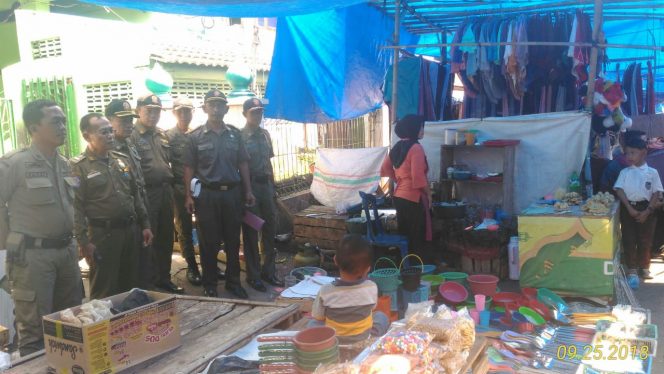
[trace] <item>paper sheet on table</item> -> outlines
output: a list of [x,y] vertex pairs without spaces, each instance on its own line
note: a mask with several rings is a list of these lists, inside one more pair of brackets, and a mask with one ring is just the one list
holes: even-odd
[[280,295],[285,298],[310,298],[314,299],[317,295],[320,289],[323,285],[332,283],[336,278],[326,276],[322,276],[312,276],[285,290]]

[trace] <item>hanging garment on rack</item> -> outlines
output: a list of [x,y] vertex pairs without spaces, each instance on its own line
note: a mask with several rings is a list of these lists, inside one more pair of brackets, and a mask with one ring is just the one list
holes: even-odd
[[[572,74],[576,77],[579,84],[586,82],[588,78],[588,73],[585,71],[590,60],[590,47],[569,46],[568,56],[573,58],[573,65]],[[572,43],[588,43],[592,42],[592,29],[589,16],[581,11],[577,9],[569,40]]]
[[648,69],[647,78],[646,99],[646,103],[645,114],[655,114],[655,92],[654,83],[655,85],[652,66],[651,60],[647,62]]

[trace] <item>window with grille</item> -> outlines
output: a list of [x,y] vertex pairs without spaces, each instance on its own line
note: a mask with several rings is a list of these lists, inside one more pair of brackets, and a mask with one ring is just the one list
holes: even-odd
[[45,39],[33,41],[31,42],[33,59],[35,60],[48,58],[60,56],[62,55],[61,45],[61,41],[60,37],[54,37]]
[[205,94],[212,89],[216,88],[227,94],[231,91],[231,87],[229,83],[225,81],[181,81],[175,80],[172,87],[171,94],[174,98],[185,96],[194,101],[203,102]]
[[131,101],[133,99],[132,90],[132,85],[131,81],[124,81],[120,82],[102,83],[99,84],[85,85],[87,108],[88,113],[95,112],[103,113],[106,105],[113,99],[126,99]]

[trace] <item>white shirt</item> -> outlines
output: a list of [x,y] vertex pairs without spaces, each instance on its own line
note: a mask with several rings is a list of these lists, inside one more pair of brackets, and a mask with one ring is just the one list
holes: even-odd
[[626,195],[627,199],[632,202],[649,201],[654,193],[664,191],[660,177],[656,169],[650,167],[645,163],[641,167],[631,166],[622,170],[614,186],[614,190],[622,189]]

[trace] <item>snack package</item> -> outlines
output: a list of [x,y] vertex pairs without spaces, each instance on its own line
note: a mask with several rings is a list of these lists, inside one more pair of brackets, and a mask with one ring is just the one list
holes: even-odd
[[407,320],[411,317],[416,314],[431,314],[433,309],[434,301],[432,300],[427,300],[427,301],[416,303],[409,303],[407,309],[405,313],[405,319]]
[[401,354],[420,355],[427,349],[433,338],[433,336],[425,332],[415,331],[403,331],[395,330],[389,332],[378,341],[375,350],[385,354]]
[[363,363],[360,370],[360,374],[406,374],[413,373],[415,368],[419,365],[420,360],[417,356],[400,354],[373,354],[366,359]]
[[323,365],[319,366],[314,372],[314,374],[360,374],[360,366],[349,362],[344,362],[346,363],[342,363]]
[[[473,321],[467,314],[462,311],[456,317],[445,319],[437,318],[438,313],[433,316],[429,316],[422,314],[414,314],[407,322],[407,326],[409,330],[419,331],[428,333],[434,336],[434,340],[439,343],[452,345],[461,350],[466,350],[471,348],[475,340],[475,326]],[[444,311],[439,315],[446,315]]]

